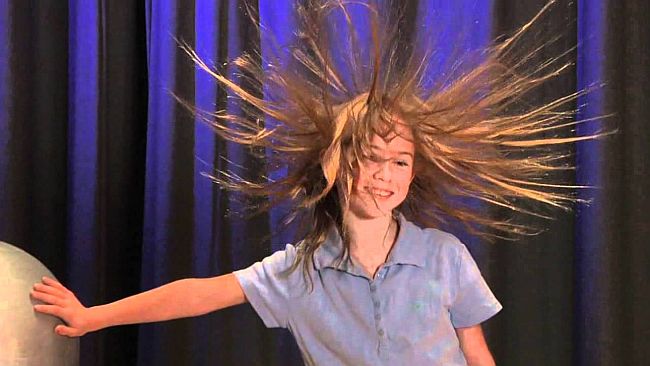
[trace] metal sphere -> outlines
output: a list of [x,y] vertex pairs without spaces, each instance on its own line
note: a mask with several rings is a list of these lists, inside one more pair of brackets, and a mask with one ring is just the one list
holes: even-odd
[[33,310],[33,305],[41,302],[30,298],[30,292],[34,283],[40,282],[43,276],[54,277],[50,271],[36,259],[21,249],[0,241],[0,365],[7,366],[39,366],[43,365],[62,366],[75,366],[79,364],[79,340],[57,335],[54,331],[55,326],[63,323],[60,319],[53,316],[38,313]]

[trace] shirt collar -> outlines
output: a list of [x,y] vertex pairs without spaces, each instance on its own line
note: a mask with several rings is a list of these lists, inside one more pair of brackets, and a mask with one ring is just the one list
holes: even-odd
[[[421,229],[406,219],[400,212],[398,218],[400,225],[400,230],[396,241],[384,266],[389,266],[395,264],[403,264],[421,267],[425,266],[425,257],[424,246],[421,240]],[[339,261],[339,256],[343,249],[343,245],[341,237],[336,228],[332,227],[323,243],[314,253],[314,265],[316,270],[320,270],[323,268],[331,268],[348,272],[355,274],[362,274],[361,270],[355,268],[349,257],[346,257]]]

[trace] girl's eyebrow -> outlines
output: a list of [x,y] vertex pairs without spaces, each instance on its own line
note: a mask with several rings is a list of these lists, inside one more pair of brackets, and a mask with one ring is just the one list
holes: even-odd
[[[399,155],[407,155],[413,158],[413,154],[411,152],[405,151],[397,151],[396,153]],[[385,149],[383,149],[376,145],[370,145],[371,149],[383,150],[387,150]]]

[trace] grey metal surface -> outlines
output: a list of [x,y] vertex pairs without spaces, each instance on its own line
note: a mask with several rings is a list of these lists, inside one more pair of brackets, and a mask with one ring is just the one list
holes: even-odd
[[34,283],[41,281],[42,276],[54,277],[50,271],[36,259],[21,249],[0,241],[0,366],[77,366],[79,362],[79,338],[67,338],[54,333],[55,326],[63,322],[55,317],[35,312],[32,307],[39,301],[30,298],[30,292]]

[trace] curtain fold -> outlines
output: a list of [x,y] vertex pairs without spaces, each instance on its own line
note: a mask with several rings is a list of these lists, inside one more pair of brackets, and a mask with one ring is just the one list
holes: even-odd
[[[650,43],[648,15],[650,11],[649,2],[598,2],[578,1],[579,44],[578,75],[580,88],[604,81],[606,85],[585,97],[582,117],[587,118],[604,114],[613,114],[607,120],[619,130],[616,136],[598,143],[588,142],[579,144],[577,171],[579,182],[597,186],[592,204],[578,208],[577,217],[575,270],[576,300],[575,343],[581,345],[576,350],[574,362],[581,365],[600,364],[645,364],[650,354],[647,342],[650,331],[650,313],[644,304],[650,303],[650,290],[647,282],[650,277],[650,224],[647,213],[650,203],[649,189],[650,165],[647,157],[650,144],[650,132],[647,121],[650,111],[647,103],[650,62],[646,45]],[[602,122],[589,127],[595,129],[602,128]]]
[[[61,49],[68,54],[67,76],[69,113],[67,124],[67,180],[67,203],[61,207],[68,212],[65,243],[67,283],[76,291],[82,301],[87,304],[105,303],[138,292],[142,253],[144,189],[147,101],[147,73],[143,26],[144,4],[132,3],[128,5],[101,1],[69,1],[68,6],[68,49]],[[108,330],[104,335],[92,334],[82,340],[82,364],[128,364],[136,357],[137,327],[130,326]],[[124,344],[122,352],[112,352],[112,344]]]
[[[127,2],[69,0],[65,2],[0,0],[0,239],[23,248],[42,261],[89,306],[108,302],[182,278],[215,276],[243,268],[283,247],[292,239],[291,232],[276,232],[286,208],[281,207],[251,218],[244,214],[251,202],[240,195],[220,189],[204,175],[226,168],[248,178],[267,173],[267,166],[245,149],[217,138],[209,126],[182,107],[172,94],[203,110],[240,113],[240,105],[189,60],[178,44],[185,41],[204,59],[263,98],[266,91],[247,84],[230,60],[244,52],[262,51],[253,57],[287,59],[295,33],[294,1],[248,1],[264,26],[259,34],[239,0],[166,0]],[[542,234],[518,241],[490,244],[452,227],[471,250],[491,287],[504,306],[503,312],[484,325],[490,347],[499,365],[644,365],[650,354],[650,224],[646,213],[650,206],[650,132],[648,120],[650,5],[645,0],[614,1],[559,0],[530,34],[530,42],[560,38],[547,44],[534,62],[542,62],[576,46],[565,58],[576,66],[527,97],[535,104],[597,85],[577,101],[578,119],[597,119],[578,127],[578,134],[616,127],[618,133],[603,140],[583,142],[566,151],[574,156],[577,170],[556,176],[565,182],[597,186],[578,193],[591,204],[577,204],[572,212],[552,211],[555,221],[517,218],[546,229]],[[247,304],[192,319],[108,329],[82,338],[81,365],[301,365],[301,357],[288,330],[267,330]],[[406,47],[427,41],[436,46],[437,56],[430,66],[432,84],[448,63],[456,60],[456,42],[462,42],[462,50],[476,49],[522,25],[541,9],[546,1],[472,0],[453,2],[426,0],[403,2],[385,0],[390,7],[405,6],[399,34]],[[333,25],[334,38],[345,39],[345,33]],[[261,122],[269,126],[277,122],[268,118]]]
[[[551,220],[515,214],[517,221],[544,229],[539,235],[524,238],[516,242],[498,242],[488,250],[488,261],[496,296],[501,299],[507,315],[495,320],[488,329],[491,338],[506,340],[494,344],[495,359],[514,365],[539,365],[570,364],[576,345],[572,342],[573,332],[572,325],[579,313],[570,310],[574,303],[573,244],[576,225],[573,213],[560,210],[548,210],[536,204],[533,208],[555,218]],[[560,2],[552,6],[542,17],[537,25],[533,26],[522,41],[544,47],[529,61],[531,65],[540,64],[573,48],[577,40],[575,19],[577,10],[574,2]],[[531,19],[546,2],[496,1],[494,5],[493,28],[492,37],[508,32]],[[530,101],[541,104],[576,91],[575,66],[560,77],[551,80],[527,95]],[[553,172],[552,179],[575,185],[575,176],[573,171]],[[563,58],[561,62],[574,62],[576,55],[575,50]],[[575,148],[553,147],[567,154],[575,154]],[[553,133],[572,135],[571,127]],[[504,219],[512,214],[498,212]],[[553,132],[548,132],[545,137],[551,136]],[[571,158],[567,163],[574,163]]]
[[[619,184],[615,180],[604,186],[606,172],[603,168],[610,164],[602,142],[583,142],[578,145],[576,160],[577,183],[604,188],[581,192],[584,198],[594,200],[590,205],[580,205],[576,212],[576,222],[574,270],[576,277],[574,339],[585,346],[574,353],[574,362],[582,366],[598,362],[605,364],[617,363],[617,359],[624,356],[610,342],[613,329],[609,323],[611,307],[602,305],[616,300],[607,276],[613,280],[607,246],[620,241],[612,238],[612,228],[608,227],[605,197],[614,185]],[[588,5],[583,1],[578,3],[578,15],[579,19],[578,34],[579,44],[577,82],[578,88],[586,88],[598,83],[606,78],[604,61],[605,51],[605,36],[609,26],[606,19],[607,11],[604,3],[592,4]],[[588,95],[581,98],[580,102],[585,105],[578,118],[590,118],[605,114],[606,107],[604,90],[598,88]],[[578,127],[580,132],[594,132],[600,127],[597,123]],[[599,230],[592,230],[598,226]],[[613,147],[611,141],[609,148]]]

